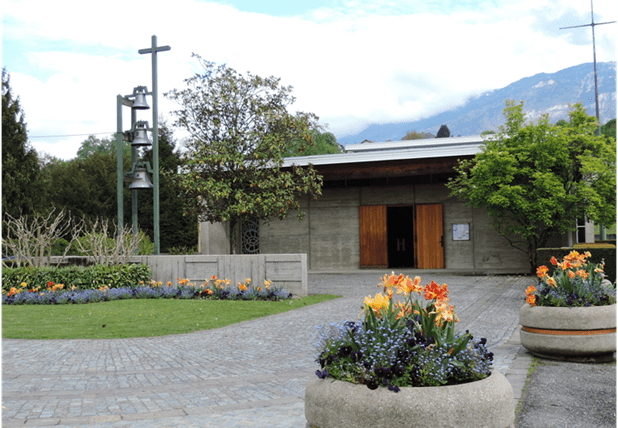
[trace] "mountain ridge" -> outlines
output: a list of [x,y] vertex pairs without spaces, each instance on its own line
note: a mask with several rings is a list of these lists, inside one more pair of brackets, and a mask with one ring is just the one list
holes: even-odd
[[[506,99],[523,100],[526,119],[536,121],[542,114],[549,114],[549,120],[553,123],[561,119],[568,119],[569,106],[580,101],[590,115],[595,115],[594,76],[593,63],[585,63],[563,69],[553,73],[540,73],[520,79],[503,88],[485,92],[469,98],[462,106],[425,118],[408,122],[381,124],[373,124],[358,133],[343,136],[337,139],[340,144],[358,144],[365,140],[380,141],[399,141],[409,131],[415,131],[419,133],[428,132],[435,135],[442,124],[447,124],[452,136],[477,135],[486,130],[498,131],[499,126],[504,123],[503,111]],[[616,62],[599,62],[597,66],[600,123],[603,124],[616,117]]]

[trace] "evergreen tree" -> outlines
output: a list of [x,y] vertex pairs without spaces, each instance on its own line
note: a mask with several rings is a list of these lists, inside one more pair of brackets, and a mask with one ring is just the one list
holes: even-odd
[[[61,209],[66,209],[76,216],[82,216],[90,218],[100,217],[111,220],[117,217],[117,176],[116,153],[109,153],[95,152],[86,158],[76,158],[67,162],[50,162],[45,168],[45,176],[48,183],[47,188],[49,200],[52,205]],[[125,225],[130,221],[130,193],[125,183],[125,189],[123,193],[124,201]],[[123,169],[126,171],[130,170],[130,159],[125,156]]]
[[447,125],[443,124],[440,128],[437,134],[436,138],[447,138],[451,136],[450,130],[448,129]]
[[[198,239],[198,222],[196,214],[184,214],[182,204],[179,200],[171,178],[161,172],[165,171],[171,174],[178,174],[178,168],[181,164],[180,154],[175,152],[176,146],[172,131],[163,120],[159,120],[159,165],[160,169],[159,184],[159,206],[160,216],[159,220],[160,236],[160,253],[168,253],[172,247],[197,247]],[[154,229],[153,220],[154,216],[153,205],[153,191],[143,190],[138,191],[138,225],[154,242]],[[152,147],[144,151],[142,159],[153,165],[153,158]]]
[[7,213],[16,218],[25,215],[31,215],[41,209],[43,205],[41,171],[37,151],[28,144],[27,129],[24,113],[20,105],[19,98],[14,96],[11,90],[9,73],[3,67],[2,74],[2,209],[3,215]]

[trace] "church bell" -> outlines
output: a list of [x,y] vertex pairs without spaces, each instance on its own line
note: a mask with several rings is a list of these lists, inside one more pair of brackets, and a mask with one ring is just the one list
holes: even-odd
[[131,142],[131,146],[149,146],[153,144],[148,140],[147,129],[147,125],[143,123],[139,122],[136,123],[136,127],[133,141]]
[[131,108],[134,109],[141,110],[145,110],[150,108],[146,100],[146,95],[142,90],[146,91],[146,87],[139,87],[134,90],[134,99],[133,104]]
[[133,177],[133,182],[128,188],[132,190],[147,189],[152,189],[153,185],[150,180],[148,174],[146,167],[136,167]]

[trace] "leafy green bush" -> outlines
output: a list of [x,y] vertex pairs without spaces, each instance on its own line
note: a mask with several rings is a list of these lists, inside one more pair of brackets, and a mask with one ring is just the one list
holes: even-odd
[[[86,252],[80,250],[80,245],[74,242],[71,244],[66,256],[88,256],[92,251],[92,246],[90,242],[88,242],[87,238],[82,236],[78,239]],[[154,253],[154,245],[149,236],[140,230],[138,236],[139,243],[138,246],[138,255],[150,255]],[[55,242],[52,248],[52,255],[60,256],[64,254],[66,247],[70,244],[68,240],[61,238]],[[107,238],[107,244],[110,248],[115,246],[115,240],[111,238]],[[125,239],[125,245],[128,246],[131,244],[129,239]]]
[[152,255],[154,252],[154,244],[151,240],[149,236],[140,230],[139,232],[138,239],[139,239],[138,252],[139,255]]
[[184,246],[177,246],[173,247],[169,247],[168,252],[170,255],[192,255],[197,254],[197,247],[193,246],[194,247]]
[[[61,256],[65,254],[65,251],[70,244],[68,240],[63,238],[59,238],[52,246],[51,251],[52,256]],[[69,256],[80,255],[78,251],[75,246],[76,245],[71,245],[71,248],[67,251],[66,255]]]
[[597,241],[593,243],[578,243],[573,245],[573,248],[577,250],[590,251],[591,249],[602,248],[615,248],[616,241],[607,241],[599,242],[601,241]]
[[97,289],[106,286],[110,288],[129,287],[135,287],[141,282],[146,283],[150,280],[151,272],[147,265],[131,264],[123,265],[99,265],[84,267],[78,266],[32,268],[34,267],[2,268],[2,291],[7,292],[13,287],[20,287],[20,283],[27,283],[26,288],[30,290],[40,287],[44,289],[50,281],[56,284],[64,284],[65,289],[74,287],[79,290]]

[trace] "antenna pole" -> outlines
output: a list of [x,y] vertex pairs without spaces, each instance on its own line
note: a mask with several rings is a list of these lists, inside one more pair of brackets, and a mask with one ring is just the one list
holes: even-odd
[[616,23],[616,21],[605,22],[601,23],[594,23],[593,0],[591,0],[591,23],[577,26],[563,27],[559,28],[560,30],[564,29],[568,29],[585,27],[590,26],[592,30],[593,52],[594,73],[595,93],[595,103],[596,117],[598,122],[596,134],[600,136],[600,119],[599,114],[598,91],[597,74],[596,57],[595,36],[594,27],[597,25],[602,25],[607,24]]

